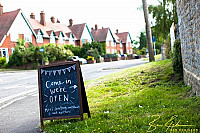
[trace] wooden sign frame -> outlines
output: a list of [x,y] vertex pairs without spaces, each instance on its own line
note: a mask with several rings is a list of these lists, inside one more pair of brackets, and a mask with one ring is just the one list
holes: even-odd
[[[81,89],[80,72],[80,66],[79,61],[75,61],[71,62],[66,62],[58,63],[47,65],[42,65],[38,67],[38,81],[39,95],[39,99],[40,111],[40,115],[41,129],[43,129],[44,125],[43,121],[46,120],[50,120],[63,119],[76,118],[80,118],[80,120],[83,120],[83,107],[82,98]],[[76,65],[76,69],[78,85],[78,94],[79,98],[80,114],[78,115],[68,116],[64,116],[54,117],[44,118],[43,113],[43,99],[42,92],[41,75],[41,69],[45,68],[49,68],[54,67],[64,66],[65,65]],[[90,114],[88,109],[88,111],[88,117]],[[88,108],[89,110],[89,107]]]

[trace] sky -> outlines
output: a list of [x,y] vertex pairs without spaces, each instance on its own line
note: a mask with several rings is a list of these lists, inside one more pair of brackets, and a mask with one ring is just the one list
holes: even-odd
[[[76,24],[86,23],[90,29],[96,24],[98,25],[98,28],[105,28],[109,27],[114,34],[117,28],[121,32],[129,32],[133,40],[138,40],[136,36],[139,36],[141,31],[144,31],[145,26],[143,11],[137,8],[142,6],[142,0],[19,0],[15,1],[11,0],[1,0],[0,2],[3,6],[4,12],[12,11],[20,8],[28,19],[31,13],[34,13],[37,20],[40,20],[40,12],[43,11],[45,12],[46,21],[50,21],[50,17],[53,16],[57,19],[62,23],[69,25],[69,19],[73,19],[73,23]],[[155,5],[158,4],[158,0],[147,0],[147,3]]]

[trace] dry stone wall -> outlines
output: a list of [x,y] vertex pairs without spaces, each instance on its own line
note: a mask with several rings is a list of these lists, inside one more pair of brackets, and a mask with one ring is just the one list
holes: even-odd
[[200,96],[200,0],[177,0],[177,8],[179,23],[179,29],[181,42],[182,54],[183,63],[184,75],[184,81],[187,85],[191,85],[195,94],[196,95]]

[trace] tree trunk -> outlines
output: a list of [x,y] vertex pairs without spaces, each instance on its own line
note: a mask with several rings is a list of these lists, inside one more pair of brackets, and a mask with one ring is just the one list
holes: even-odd
[[151,29],[150,24],[148,18],[149,14],[148,10],[147,1],[146,0],[142,0],[143,4],[143,8],[145,21],[146,25],[146,32],[147,40],[148,48],[149,56],[149,60],[150,62],[155,61],[153,50],[152,41]]

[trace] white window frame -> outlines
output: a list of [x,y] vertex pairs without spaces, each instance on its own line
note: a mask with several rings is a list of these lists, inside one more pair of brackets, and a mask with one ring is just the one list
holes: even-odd
[[60,32],[59,41],[60,42],[58,43],[63,44],[65,43],[64,38]]
[[124,54],[122,49],[120,49],[120,53],[123,54]]
[[110,54],[110,49],[107,49],[107,53]]
[[32,42],[32,35],[30,34],[24,34],[25,42]]
[[120,41],[120,47],[122,47],[122,43]]
[[111,46],[114,47],[114,43],[115,42],[111,41]]
[[43,43],[43,35],[40,33],[38,33],[37,38],[36,42],[37,40],[37,43]]
[[112,48],[112,54],[116,53],[115,52],[114,48],[113,50]]
[[[8,62],[9,60],[9,55],[8,48],[0,48],[1,56],[1,57],[6,57],[6,61]],[[3,56],[4,55],[3,52],[6,52],[6,54],[7,55]]]
[[56,43],[55,38],[54,34],[53,36],[53,31],[50,36],[50,43],[55,44]]

